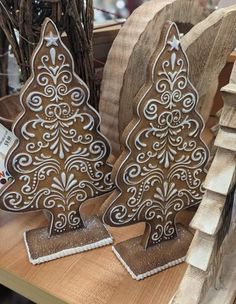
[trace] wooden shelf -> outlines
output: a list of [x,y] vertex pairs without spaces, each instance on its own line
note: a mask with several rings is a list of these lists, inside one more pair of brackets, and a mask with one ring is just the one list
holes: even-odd
[[[23,241],[23,231],[46,225],[45,218],[41,212],[28,214],[16,214],[0,211],[0,283],[19,293],[35,302],[39,304],[60,304],[64,303],[75,304],[119,304],[123,303],[128,304],[167,304],[174,294],[186,269],[186,265],[182,264],[141,281],[136,281],[132,279],[112,253],[111,246],[109,246],[67,257],[36,266],[29,263],[26,253]],[[130,237],[141,233],[143,228],[142,224],[127,228],[109,229],[117,242]]]

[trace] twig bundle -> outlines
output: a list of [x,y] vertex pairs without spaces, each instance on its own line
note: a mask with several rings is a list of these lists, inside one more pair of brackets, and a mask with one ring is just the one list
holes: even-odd
[[[31,0],[0,0],[0,28],[3,30],[0,33],[0,51],[4,52],[6,49],[6,39],[11,46],[22,74],[22,80],[25,82],[30,75],[30,57],[39,39],[39,34],[41,25],[45,17],[50,17],[57,25],[61,33],[65,31],[68,38],[68,46],[74,58],[76,71],[82,79],[86,82],[90,89],[91,94],[90,103],[97,109],[97,94],[95,84],[95,79],[93,59],[93,49],[92,45],[93,35],[93,4],[92,0]],[[3,71],[0,63],[0,71],[6,73],[6,69]],[[7,90],[0,90],[1,94]]]

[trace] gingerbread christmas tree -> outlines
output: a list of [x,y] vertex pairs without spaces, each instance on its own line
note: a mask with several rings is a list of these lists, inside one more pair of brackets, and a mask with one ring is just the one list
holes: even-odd
[[176,225],[175,221],[177,213],[184,209],[200,203],[203,193],[202,183],[206,173],[204,169],[208,159],[208,151],[200,136],[203,129],[203,122],[196,110],[198,95],[188,78],[188,60],[180,44],[178,29],[174,23],[168,23],[160,41],[161,48],[156,51],[149,65],[146,82],[137,95],[134,108],[134,119],[125,130],[123,138],[124,146],[124,151],[114,166],[113,172],[116,188],[115,193],[110,196],[105,204],[109,206],[104,215],[104,222],[112,226],[120,227],[141,222],[146,222],[146,228],[143,236],[123,242],[113,247],[116,254],[134,278],[140,279],[183,261],[192,236],[184,227]]
[[108,143],[99,131],[100,118],[97,112],[88,104],[89,90],[87,86],[74,72],[74,63],[71,55],[63,43],[54,23],[47,18],[42,27],[41,39],[32,57],[32,76],[25,85],[21,94],[21,102],[24,110],[14,125],[14,132],[19,140],[17,145],[10,155],[7,162],[9,171],[15,180],[1,193],[2,208],[8,211],[19,212],[25,212],[37,210],[47,210],[51,216],[48,230],[44,229],[27,232],[25,237],[30,259],[33,263],[38,263],[65,255],[93,248],[111,243],[111,238],[103,225],[96,217],[91,219],[83,218],[80,213],[80,205],[90,199],[111,191],[113,187],[110,177],[111,173],[111,166],[106,163],[110,150]]

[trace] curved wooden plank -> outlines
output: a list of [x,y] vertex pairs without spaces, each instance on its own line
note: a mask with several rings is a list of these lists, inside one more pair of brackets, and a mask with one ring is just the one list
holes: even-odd
[[133,14],[128,19],[116,38],[110,51],[108,57],[104,70],[100,102],[100,112],[102,120],[101,131],[107,136],[111,143],[113,154],[118,157],[120,149],[120,136],[125,128],[132,118],[132,100],[144,82],[146,77],[146,70],[149,60],[157,46],[162,28],[167,19],[178,22],[195,24],[204,18],[203,10],[195,0],[166,0],[158,1],[154,0],[145,3],[135,10]]
[[217,90],[218,84],[218,78],[221,71],[224,67],[227,61],[229,55],[235,47],[236,43],[236,5],[216,11],[203,21],[194,26],[182,39],[181,42],[188,56],[190,63],[194,64],[190,70],[190,79],[195,86],[199,94],[199,99],[198,110],[206,122],[208,118],[213,104],[213,99]]
[[[107,63],[104,70],[104,74],[100,104],[100,110],[102,118],[101,130],[109,139],[111,143],[114,156],[118,156],[120,152],[120,138],[125,128],[132,118],[132,105],[134,97],[144,82],[146,74],[146,67],[154,51],[158,44],[160,31],[165,20],[169,19],[173,21],[178,21],[196,23],[200,20],[199,12],[196,18],[193,17],[192,10],[200,12],[195,1],[177,1],[160,2],[151,1],[140,7],[129,19],[115,40],[108,57]],[[235,29],[236,19],[236,6],[232,6],[215,12],[207,18],[193,27],[181,40],[184,50],[186,50],[190,63],[194,62],[197,63],[190,67],[190,80],[197,89],[199,93],[199,103],[198,110],[203,116],[205,120],[208,118],[218,83],[218,77],[226,62],[228,56],[236,44],[236,33]]]

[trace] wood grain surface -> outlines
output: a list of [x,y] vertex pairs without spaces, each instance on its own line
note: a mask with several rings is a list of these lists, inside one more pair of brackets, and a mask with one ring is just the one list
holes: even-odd
[[[1,241],[0,252],[0,283],[5,285],[28,298],[39,304],[60,304],[64,303],[75,304],[119,304],[123,303],[128,304],[167,304],[177,288],[186,268],[184,263],[139,282],[133,280],[130,276],[123,268],[112,252],[110,246],[90,251],[56,260],[36,266],[31,265],[28,261],[23,241],[23,232],[26,230],[46,225],[46,221],[42,213],[36,213],[16,215],[16,214],[0,211],[0,237]],[[118,242],[136,235],[140,234],[143,228],[142,223],[130,228],[110,229],[116,241]]]
[[199,13],[197,14],[198,18],[194,18],[194,14],[197,10],[196,1],[150,1],[139,7],[130,17],[120,31],[115,40],[109,53],[107,61],[104,70],[101,96],[100,101],[100,111],[102,119],[101,130],[110,141],[112,146],[112,153],[117,157],[120,152],[120,139],[125,127],[132,119],[132,107],[134,98],[141,86],[143,85],[146,74],[146,69],[150,59],[159,42],[160,32],[166,20],[184,22],[196,24],[181,40],[182,45],[187,54],[190,64],[190,80],[196,88],[199,94],[199,100],[198,109],[205,121],[208,119],[212,107],[214,96],[216,92],[218,84],[218,77],[226,62],[229,55],[235,47],[236,41],[235,29],[236,19],[236,6],[231,7],[219,10],[213,13],[207,18],[200,22]]
[[112,151],[115,156],[119,156],[120,146],[120,138],[125,128],[132,118],[132,106],[133,98],[144,83],[146,76],[146,69],[152,55],[158,44],[163,25],[168,20],[186,24],[196,24],[205,17],[201,8],[196,0],[163,0],[159,1],[153,0],[145,3],[136,9],[128,19],[115,39],[108,56],[104,69],[99,108],[102,119],[101,130],[111,142]]
[[[221,89],[224,105],[222,109],[219,124],[219,128],[214,145],[218,148],[207,174],[204,184],[206,191],[199,208],[191,222],[190,226],[196,230],[195,235],[189,249],[186,260],[188,264],[187,270],[171,303],[176,304],[233,304],[236,294],[235,282],[236,274],[234,261],[236,256],[235,243],[236,222],[235,211],[236,200],[234,199],[235,195],[236,151],[236,105],[235,101],[236,91],[235,78],[236,64],[235,62],[229,84]],[[186,294],[190,288],[194,291],[186,298]]]

